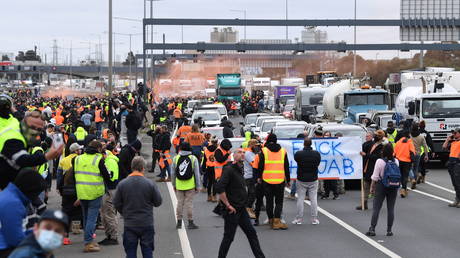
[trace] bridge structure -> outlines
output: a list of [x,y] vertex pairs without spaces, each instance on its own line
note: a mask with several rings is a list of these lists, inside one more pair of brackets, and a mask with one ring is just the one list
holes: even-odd
[[[164,59],[165,55],[149,56],[146,54],[147,50],[161,50],[165,53],[166,50],[194,50],[203,54],[208,50],[234,50],[235,54],[253,50],[267,50],[292,51],[293,54],[308,51],[333,51],[344,52],[354,50],[368,51],[369,50],[397,50],[401,51],[420,50],[460,50],[460,44],[448,42],[446,43],[430,43],[426,44],[420,43],[371,44],[349,44],[345,43],[315,44],[294,43],[288,44],[263,44],[233,43],[207,43],[203,42],[191,43],[164,43],[147,42],[146,30],[147,26],[162,26],[166,25],[177,26],[267,26],[300,27],[333,27],[398,27],[401,29],[414,29],[418,30],[427,28],[453,29],[460,29],[460,19],[452,18],[446,18],[432,19],[428,18],[418,19],[419,18],[409,19],[320,19],[312,20],[304,19],[290,20],[260,19],[181,19],[159,18],[145,18],[143,21],[143,55],[139,56],[143,61],[143,76],[145,81],[147,74],[146,59],[150,57],[153,63],[155,58],[160,58]],[[199,56],[193,56],[190,58],[196,58]]]

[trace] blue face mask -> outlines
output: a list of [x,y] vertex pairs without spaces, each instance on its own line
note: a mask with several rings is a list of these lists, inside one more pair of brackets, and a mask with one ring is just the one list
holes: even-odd
[[54,250],[58,248],[62,245],[63,237],[62,235],[53,231],[47,230],[40,230],[39,235],[37,241],[42,248],[42,249],[46,251],[50,251]]

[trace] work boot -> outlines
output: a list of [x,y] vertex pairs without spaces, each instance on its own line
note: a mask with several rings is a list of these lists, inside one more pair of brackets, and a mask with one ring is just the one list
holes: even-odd
[[416,189],[416,181],[417,180],[413,179],[411,181],[411,189]]
[[279,218],[274,218],[273,221],[271,228],[274,230],[278,230],[281,229],[280,223],[281,223]]
[[179,219],[177,220],[176,229],[178,229],[182,228],[182,219]]
[[407,190],[405,189],[400,189],[400,194],[401,198],[405,198],[407,195]]
[[212,202],[216,203],[217,201],[217,200],[216,196],[212,196],[211,201]]
[[208,195],[207,202],[212,202],[212,196],[210,195]]
[[199,228],[196,224],[195,225],[193,220],[189,220],[188,223],[188,227],[186,228],[191,229],[198,229]]
[[457,207],[459,204],[460,203],[459,200],[455,199],[456,200],[447,206],[452,207]]
[[246,208],[247,211],[250,218],[251,219],[256,219],[256,216],[252,208]]
[[[367,210],[368,209],[368,205],[367,202],[364,202],[364,210]],[[356,207],[356,210],[362,210],[362,206],[360,205]]]
[[160,178],[155,181],[157,182],[166,182],[165,178]]
[[421,176],[421,180],[420,183],[425,183],[425,176]]
[[91,242],[92,243],[85,244],[84,251],[85,253],[92,252],[98,252],[100,251],[100,247],[95,243]]
[[81,222],[79,221],[72,221],[72,223],[71,230],[73,234],[80,234],[81,232]]
[[168,178],[163,181],[165,182],[171,182],[171,178],[169,176]]

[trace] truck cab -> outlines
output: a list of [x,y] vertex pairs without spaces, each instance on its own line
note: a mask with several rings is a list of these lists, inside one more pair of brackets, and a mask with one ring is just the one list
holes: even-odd
[[[343,108],[346,116],[343,122],[347,124],[351,124],[358,123],[365,117],[373,110],[389,110],[388,101],[388,93],[386,90],[366,87],[361,87],[363,88],[353,89],[348,91],[343,94]],[[335,105],[336,103],[336,108],[340,108],[340,102],[341,100],[340,95],[336,97]]]
[[315,116],[318,115],[322,116],[322,108],[323,98],[326,88],[320,86],[316,87],[301,87],[297,90],[295,99],[296,99],[295,103],[295,107],[294,111],[295,119],[301,121],[311,122],[311,116]]
[[233,74],[217,74],[216,79],[216,94],[219,101],[226,100],[233,100],[238,102],[242,102],[242,97],[243,89],[241,86],[241,75],[237,73]]

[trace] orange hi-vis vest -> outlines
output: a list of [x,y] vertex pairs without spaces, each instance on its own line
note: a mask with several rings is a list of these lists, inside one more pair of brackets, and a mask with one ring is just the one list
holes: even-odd
[[[219,179],[220,178],[222,174],[223,168],[230,160],[230,155],[227,160],[225,162],[221,163],[217,161],[214,162],[215,170],[215,179]],[[228,153],[230,152],[228,151],[226,151],[220,147],[217,148],[220,149],[224,156]]]
[[161,169],[162,169],[166,167],[166,163],[168,163],[170,165],[172,164],[172,160],[171,158],[170,151],[168,150],[162,153],[165,157],[163,159],[163,155],[161,155],[160,154],[159,165]]
[[96,123],[101,122],[105,121],[104,120],[102,117],[102,109],[97,109],[95,112],[95,121]]
[[460,152],[460,141],[455,141],[451,143],[450,152],[449,157],[452,158],[459,158]]
[[405,142],[402,141],[407,138],[403,137],[395,144],[394,150],[394,154],[396,158],[400,161],[405,162],[411,162],[411,157],[410,152],[412,152],[415,156],[416,151],[412,141],[413,140],[409,139]]
[[215,159],[214,155],[215,151],[213,152],[211,151],[207,148],[205,148],[204,152],[206,159],[206,167],[214,167],[215,165]]
[[262,178],[264,181],[270,184],[282,184],[285,180],[284,161],[286,153],[285,149],[281,147],[281,150],[277,152],[272,152],[267,148],[263,147],[263,152],[265,160],[264,161],[265,163]]

